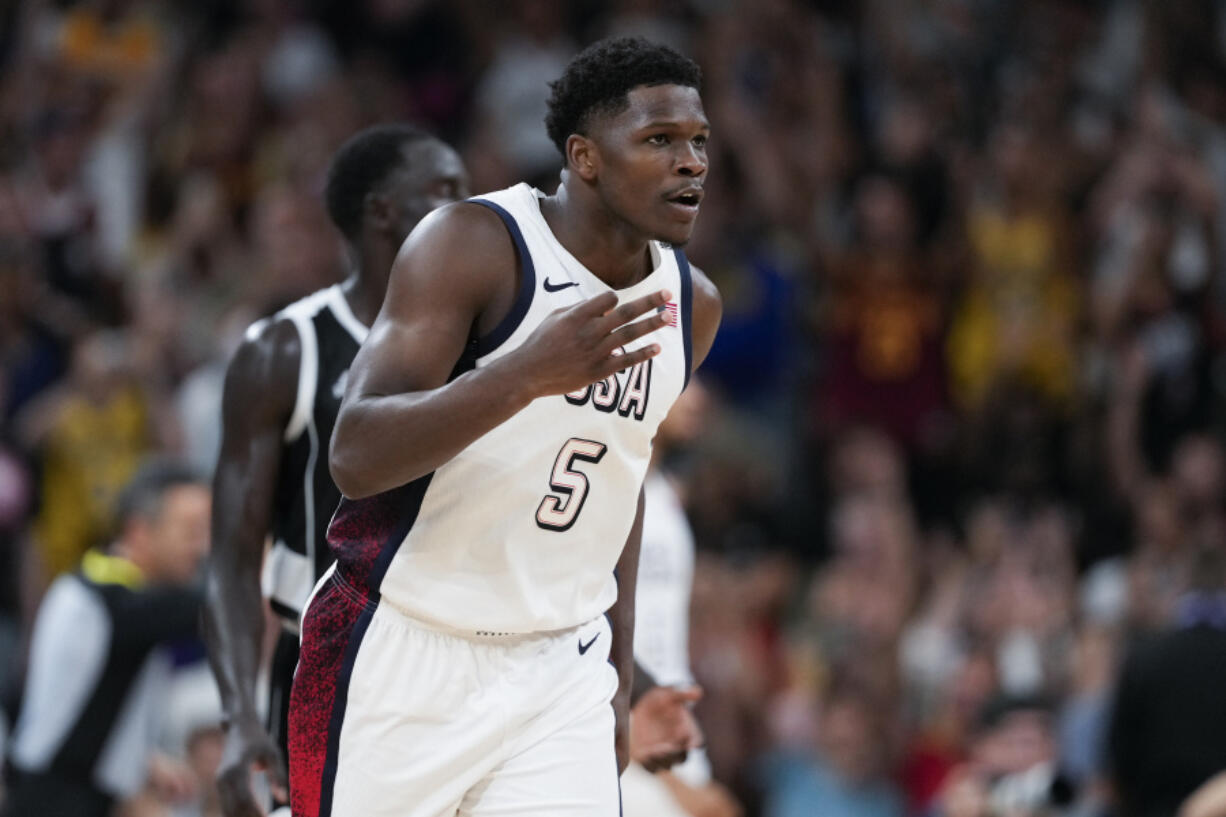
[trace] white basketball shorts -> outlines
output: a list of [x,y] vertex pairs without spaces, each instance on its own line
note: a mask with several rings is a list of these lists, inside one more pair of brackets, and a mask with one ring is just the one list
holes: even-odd
[[617,687],[617,673],[608,659],[612,634],[605,616],[567,630],[525,635],[490,635],[444,632],[414,620],[385,602],[368,598],[334,572],[318,587],[303,618],[302,652],[292,691],[289,730],[291,800],[293,817],[513,817],[616,817],[621,810],[614,744],[614,717],[611,701]]

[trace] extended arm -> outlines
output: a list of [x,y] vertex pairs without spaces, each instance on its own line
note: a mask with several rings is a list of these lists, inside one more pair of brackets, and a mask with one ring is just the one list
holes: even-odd
[[448,380],[471,336],[489,331],[508,312],[516,291],[517,261],[511,240],[497,215],[477,205],[462,203],[439,209],[422,221],[406,242],[393,267],[386,301],[354,363],[331,444],[330,465],[335,483],[348,498],[359,498],[393,489],[433,471],[486,432],[505,421],[537,397],[576,390],[659,352],[652,344],[622,357],[613,358],[613,350],[665,325],[666,317],[659,314],[625,325],[668,300],[657,292],[619,307],[610,292],[552,314],[524,344],[491,364]]
[[255,766],[268,769],[279,779],[284,759],[265,732],[254,698],[264,632],[264,610],[259,578],[265,540],[272,519],[276,479],[283,448],[283,433],[296,396],[300,347],[296,330],[288,321],[267,325],[259,334],[244,341],[236,353],[227,372],[222,409],[222,442],[213,485],[212,549],[207,576],[204,632],[228,727],[227,742],[219,776],[224,813],[232,817],[260,813],[250,794],[249,768]]
[[629,713],[631,693],[635,675],[635,665],[633,653],[636,585],[643,523],[644,493],[640,490],[635,519],[616,567],[618,586],[618,598],[608,612],[613,636],[610,658],[618,673],[619,685],[613,701],[615,716],[615,742],[619,774],[624,771],[629,761]]

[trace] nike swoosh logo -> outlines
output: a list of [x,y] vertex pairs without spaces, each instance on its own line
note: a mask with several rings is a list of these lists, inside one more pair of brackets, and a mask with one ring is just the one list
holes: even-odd
[[572,281],[559,284],[552,284],[547,277],[543,285],[544,290],[551,293],[563,290],[573,286],[578,286],[578,282],[574,282]]
[[599,637],[600,633],[598,632],[592,639],[585,644],[580,641],[578,645],[578,650],[580,655],[584,655],[592,645]]

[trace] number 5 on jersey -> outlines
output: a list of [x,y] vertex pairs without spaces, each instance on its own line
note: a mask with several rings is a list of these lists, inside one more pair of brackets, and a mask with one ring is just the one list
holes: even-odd
[[536,519],[538,526],[546,530],[565,531],[573,526],[587,496],[589,485],[586,474],[573,468],[576,461],[599,463],[608,449],[605,444],[581,438],[570,438],[562,447],[556,458],[550,481],[551,488],[562,496],[547,494],[537,508]]

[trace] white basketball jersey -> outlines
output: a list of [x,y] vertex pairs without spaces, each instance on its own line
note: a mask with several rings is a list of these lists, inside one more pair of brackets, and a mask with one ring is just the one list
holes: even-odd
[[[671,324],[625,347],[627,352],[653,342],[662,346],[660,355],[572,394],[542,397],[481,437],[432,474],[393,491],[360,501],[343,500],[328,533],[343,577],[363,591],[429,623],[466,631],[512,633],[551,630],[575,626],[605,612],[618,597],[614,569],[631,528],[656,429],[688,381],[691,364],[690,326],[691,298],[690,269],[682,253],[662,243],[650,242],[653,271],[633,287],[615,291],[621,303],[666,288],[673,296],[666,308],[673,317]],[[497,212],[511,234],[519,257],[522,284],[510,313],[489,335],[473,341],[469,362],[478,369],[520,348],[553,310],[583,301],[612,289],[576,260],[553,235],[540,210],[541,192],[523,184],[472,200]]]

